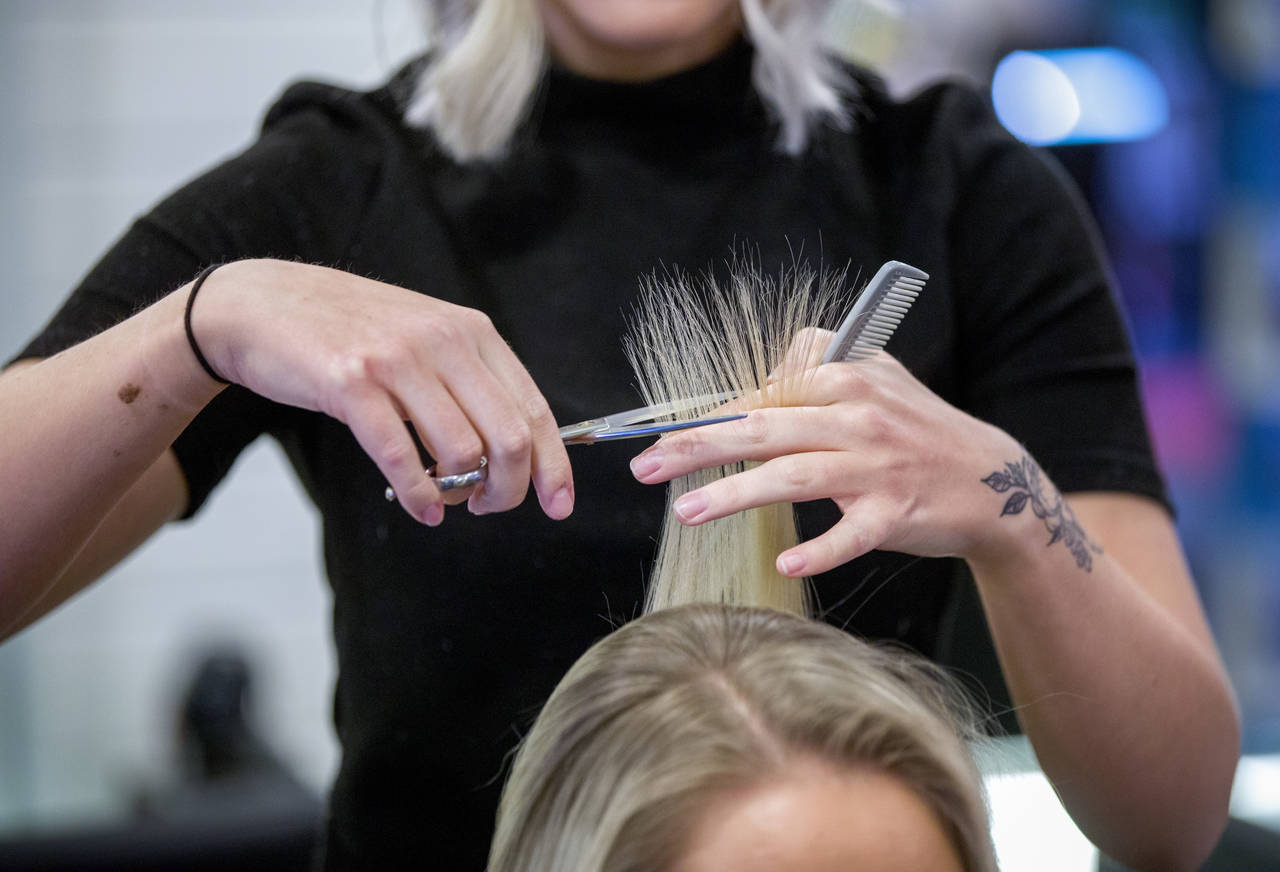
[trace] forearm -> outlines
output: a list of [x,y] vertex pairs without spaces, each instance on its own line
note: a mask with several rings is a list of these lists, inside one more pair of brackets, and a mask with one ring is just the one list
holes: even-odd
[[181,289],[124,322],[54,357],[0,375],[0,415],[6,423],[0,432],[0,632],[7,635],[59,578],[113,507],[155,461],[220,387],[199,368],[188,347],[182,323],[185,289]]
[[[1064,538],[1046,546],[1057,523],[1074,523],[1074,515],[1040,518],[1032,511],[998,517],[1003,500],[996,499],[991,523],[1000,527],[1002,547],[970,560],[1017,713],[1044,769],[1076,821],[1100,848],[1136,869],[1162,870],[1195,869],[1208,854],[1225,824],[1229,794],[1239,746],[1239,722],[1233,694],[1197,607],[1170,596],[1163,604],[1147,591],[1160,583],[1147,577],[1140,585],[1129,568],[1143,574],[1157,569],[1127,555],[1095,552],[1088,537],[1074,555]],[[1178,553],[1176,539],[1165,549]]]

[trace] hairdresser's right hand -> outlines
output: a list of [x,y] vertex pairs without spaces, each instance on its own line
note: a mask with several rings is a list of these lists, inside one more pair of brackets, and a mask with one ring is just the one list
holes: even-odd
[[483,454],[488,460],[488,480],[470,492],[469,509],[478,514],[508,510],[523,502],[531,479],[544,512],[556,520],[571,514],[574,488],[569,461],[546,401],[519,360],[483,313],[397,287],[324,267],[272,260],[245,260],[219,267],[205,281],[192,310],[192,329],[202,351],[217,374],[273,401],[326,413],[347,425],[394,489],[400,504],[415,518],[433,527],[443,520],[445,498],[425,472],[405,421],[410,423],[436,462],[438,474],[458,473],[477,467]]

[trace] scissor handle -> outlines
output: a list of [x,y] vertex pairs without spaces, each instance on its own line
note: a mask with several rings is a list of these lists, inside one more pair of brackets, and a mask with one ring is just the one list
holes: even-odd
[[[478,468],[454,474],[441,476],[434,475],[435,467],[424,470],[427,475],[432,478],[439,490],[443,492],[471,487],[487,480],[487,457],[481,456]],[[384,493],[385,499],[389,502],[394,501],[396,497],[394,490],[391,486],[387,486]]]

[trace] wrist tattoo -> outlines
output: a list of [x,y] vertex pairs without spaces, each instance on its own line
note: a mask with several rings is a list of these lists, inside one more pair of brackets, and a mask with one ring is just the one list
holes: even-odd
[[1024,454],[1020,461],[1006,463],[1004,470],[997,470],[981,481],[998,493],[1012,492],[1003,506],[1001,516],[1020,514],[1029,504],[1034,515],[1042,520],[1051,536],[1046,546],[1051,546],[1060,541],[1069,549],[1080,569],[1091,573],[1093,556],[1102,553],[1102,549],[1088,538],[1067,502],[1052,484],[1045,485],[1046,480],[1039,467],[1029,455]]

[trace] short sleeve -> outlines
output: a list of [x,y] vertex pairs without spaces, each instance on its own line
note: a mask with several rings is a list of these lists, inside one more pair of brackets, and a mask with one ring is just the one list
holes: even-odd
[[942,122],[960,131],[953,139],[960,184],[948,242],[955,284],[959,379],[967,410],[1018,438],[1063,492],[1107,490],[1140,493],[1169,506],[1166,488],[1153,456],[1139,389],[1137,365],[1098,234],[1077,189],[1052,157],[1019,143],[1003,129],[986,103],[972,91],[956,89],[945,107]]
[[[206,265],[248,258],[267,257],[339,264],[379,174],[365,131],[370,125],[360,115],[377,114],[359,95],[321,85],[305,84],[292,87],[270,113],[262,136],[249,148],[180,188],[139,218],[94,266],[45,327],[14,359],[47,357],[91,337],[134,314],[190,280]],[[228,387],[200,413],[172,445],[188,484],[189,500],[185,518],[195,514],[247,444],[282,421],[287,411],[241,387]]]

